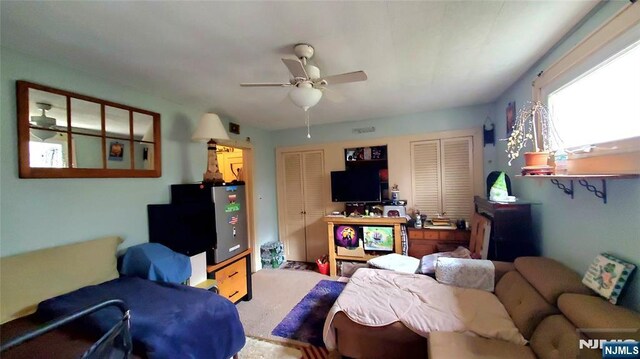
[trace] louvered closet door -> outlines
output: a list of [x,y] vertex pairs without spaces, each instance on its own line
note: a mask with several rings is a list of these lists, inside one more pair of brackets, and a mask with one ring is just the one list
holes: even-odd
[[470,221],[473,210],[473,170],[472,151],[473,145],[471,137],[441,139],[441,158],[442,190],[443,210],[447,213],[447,217],[455,219],[464,218]]
[[283,240],[285,248],[285,255],[287,260],[306,261],[304,210],[303,168],[302,162],[303,158],[302,153],[285,153],[283,154],[284,200],[284,219]]
[[411,146],[411,154],[413,197],[414,207],[424,213],[431,216],[437,213],[441,212],[441,201],[442,197],[441,188],[440,165],[440,145],[439,140],[431,140],[427,141],[413,142]]
[[306,261],[313,262],[328,252],[326,223],[322,222],[322,218],[325,214],[324,207],[324,193],[323,189],[324,173],[324,157],[322,151],[303,152],[303,180],[306,239]]

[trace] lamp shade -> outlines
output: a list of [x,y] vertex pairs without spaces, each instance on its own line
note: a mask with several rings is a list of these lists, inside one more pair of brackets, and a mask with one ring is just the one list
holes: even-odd
[[218,115],[213,113],[206,113],[201,119],[197,127],[192,136],[192,140],[206,142],[212,139],[217,140],[221,140],[230,139]]
[[312,87],[310,84],[302,84],[299,86],[295,87],[289,92],[289,96],[292,101],[295,105],[304,109],[305,111],[314,106],[318,103],[322,96],[322,91]]

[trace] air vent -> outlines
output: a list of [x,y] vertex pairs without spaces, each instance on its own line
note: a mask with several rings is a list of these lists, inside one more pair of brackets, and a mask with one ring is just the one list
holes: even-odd
[[358,128],[353,129],[351,132],[360,134],[365,133],[375,132],[375,127],[373,126],[370,127]]

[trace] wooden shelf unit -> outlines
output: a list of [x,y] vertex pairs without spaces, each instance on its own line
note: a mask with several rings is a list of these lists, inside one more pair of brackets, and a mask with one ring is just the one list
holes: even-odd
[[393,226],[394,236],[394,253],[402,254],[401,225],[406,223],[406,219],[402,217],[397,218],[375,217],[365,217],[324,216],[323,221],[327,223],[328,236],[329,258],[330,276],[336,276],[336,260],[365,261],[376,257],[380,255],[366,253],[362,256],[345,256],[336,254],[336,249],[334,235],[334,229],[336,225],[354,225],[363,226],[370,225]]

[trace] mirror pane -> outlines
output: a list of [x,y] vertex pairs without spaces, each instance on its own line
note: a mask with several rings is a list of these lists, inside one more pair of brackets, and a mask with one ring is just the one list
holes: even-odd
[[102,137],[72,134],[73,142],[74,168],[103,168],[102,153]]
[[152,116],[136,112],[133,112],[133,122],[134,140],[139,141],[154,142],[153,123],[153,118]]
[[67,125],[67,109],[66,96],[56,94],[33,89],[29,89],[29,119],[31,127],[45,128],[60,131],[66,131]]
[[59,132],[37,129],[30,129],[29,154],[29,165],[33,168],[69,168],[68,164],[69,162],[67,139],[67,132]]
[[109,106],[105,106],[105,124],[106,136],[109,137],[119,138],[128,140],[130,137],[129,115],[129,111]]
[[154,144],[150,143],[142,142],[135,142],[135,146],[134,150],[135,152],[135,156],[134,161],[135,169],[140,170],[150,170],[154,169]]
[[[71,125],[73,133],[79,133],[97,135],[102,136],[101,113],[100,104],[74,98],[71,98]],[[100,149],[101,145],[97,148]]]
[[125,141],[112,139],[107,138],[105,152],[107,160],[107,169],[131,169],[130,153],[131,151],[129,147],[130,143],[129,141]]

